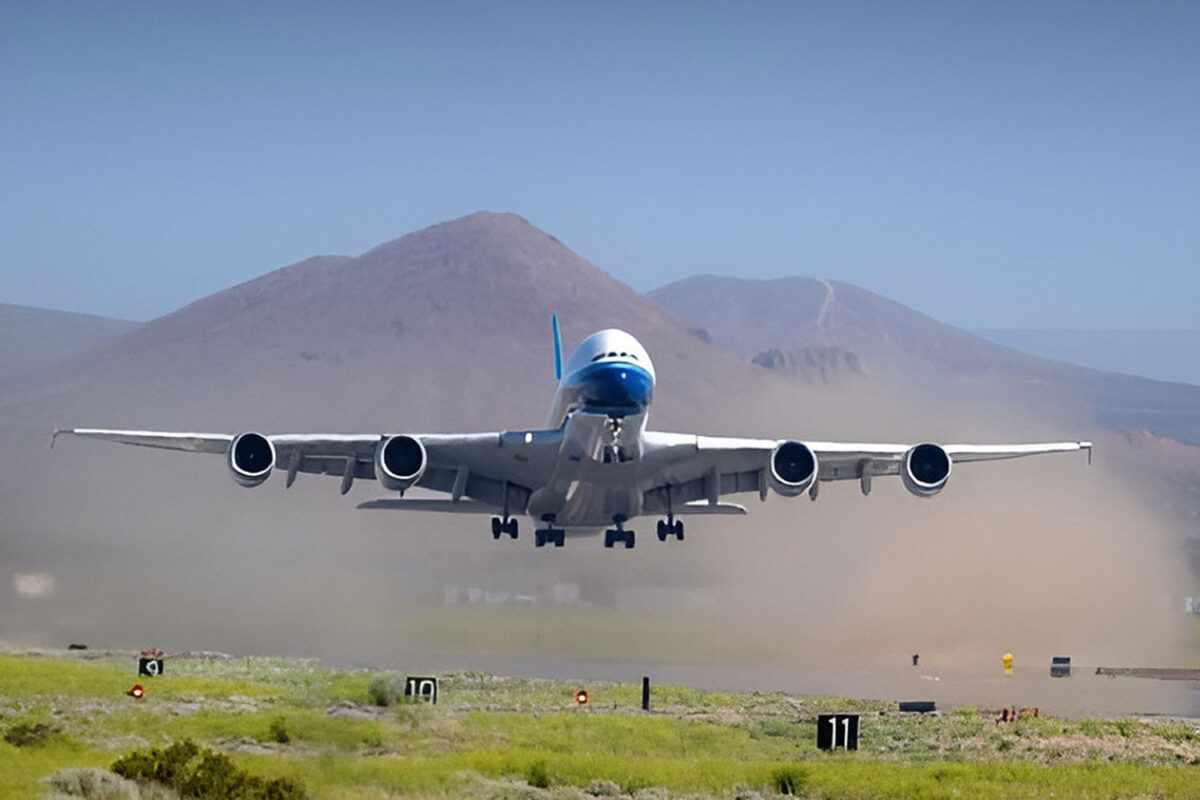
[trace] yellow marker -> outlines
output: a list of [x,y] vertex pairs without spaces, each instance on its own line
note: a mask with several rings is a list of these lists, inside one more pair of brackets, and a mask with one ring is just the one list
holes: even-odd
[[1013,672],[1013,662],[1014,658],[1011,653],[1005,653],[1002,658],[1003,667],[1006,675],[1011,675]]

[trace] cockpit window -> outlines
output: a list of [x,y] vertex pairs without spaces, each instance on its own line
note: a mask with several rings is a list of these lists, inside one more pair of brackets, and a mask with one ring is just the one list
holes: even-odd
[[636,354],[630,353],[629,356],[631,358],[634,360],[638,360],[638,356],[637,358]]
[[605,357],[605,353],[600,353],[595,356],[590,361],[595,362],[600,360]]
[[615,352],[609,352],[607,355],[608,357],[613,358],[617,357],[617,353]]

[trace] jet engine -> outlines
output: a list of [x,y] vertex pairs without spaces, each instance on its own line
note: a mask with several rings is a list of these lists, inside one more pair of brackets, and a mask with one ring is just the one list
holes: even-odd
[[252,432],[238,434],[232,441],[228,455],[228,464],[234,479],[239,485],[249,488],[259,486],[270,476],[276,462],[276,453],[273,443],[264,435]]
[[770,457],[770,475],[772,488],[781,495],[792,497],[800,495],[809,489],[818,474],[818,461],[815,453],[804,443],[796,441],[783,441],[776,446]]
[[914,495],[921,497],[931,497],[939,493],[945,486],[950,476],[952,468],[951,458],[944,448],[939,445],[931,443],[922,443],[913,447],[905,454],[901,476],[905,487]]
[[418,482],[426,469],[428,459],[425,447],[418,438],[410,435],[394,435],[384,439],[377,445],[375,455],[375,474],[381,485],[387,489],[402,492]]

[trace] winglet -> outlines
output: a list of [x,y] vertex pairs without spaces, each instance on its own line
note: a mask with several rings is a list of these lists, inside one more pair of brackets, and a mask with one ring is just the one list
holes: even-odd
[[1084,441],[1079,443],[1081,448],[1087,450],[1088,464],[1091,467],[1093,458],[1093,443],[1089,441]]
[[73,431],[71,429],[67,429],[55,428],[52,432],[52,436],[50,442],[50,450],[54,449],[55,442],[58,437],[63,434],[71,433]]
[[556,313],[552,313],[552,328],[554,359],[555,380],[561,380],[562,376],[562,353],[560,329]]

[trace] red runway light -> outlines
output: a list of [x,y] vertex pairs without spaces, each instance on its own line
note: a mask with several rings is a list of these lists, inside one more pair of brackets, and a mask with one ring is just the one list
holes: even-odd
[[575,701],[579,706],[587,705],[589,701],[589,693],[584,689],[578,689],[575,694]]
[[139,684],[135,684],[132,688],[128,690],[127,694],[136,699],[141,699],[144,697],[145,691],[143,687]]

